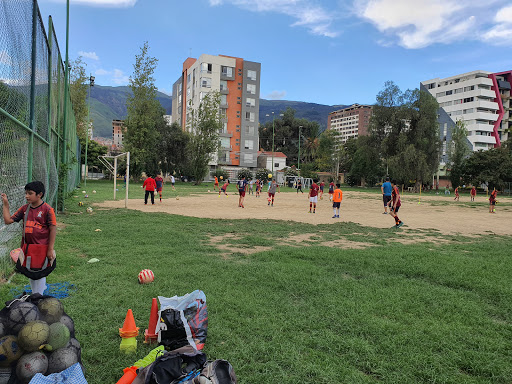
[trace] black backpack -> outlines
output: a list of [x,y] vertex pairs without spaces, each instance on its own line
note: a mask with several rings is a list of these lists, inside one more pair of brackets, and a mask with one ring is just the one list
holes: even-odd
[[237,378],[235,374],[234,370],[232,366],[228,361],[219,359],[212,361],[208,362],[202,370],[200,375],[194,378],[193,384],[237,384]]
[[173,352],[166,352],[155,360],[152,364],[140,370],[139,377],[144,377],[144,384],[174,384],[183,380],[184,378],[199,374],[199,373],[206,362],[206,355],[200,352],[188,353]]

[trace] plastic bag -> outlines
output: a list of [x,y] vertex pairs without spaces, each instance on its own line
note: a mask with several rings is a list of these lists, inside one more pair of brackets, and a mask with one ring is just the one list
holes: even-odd
[[202,349],[206,341],[208,320],[206,297],[202,290],[198,290],[180,297],[176,296],[169,298],[159,296],[160,307],[159,316],[160,322],[157,324],[158,342],[167,348],[172,350],[188,344],[198,350]]

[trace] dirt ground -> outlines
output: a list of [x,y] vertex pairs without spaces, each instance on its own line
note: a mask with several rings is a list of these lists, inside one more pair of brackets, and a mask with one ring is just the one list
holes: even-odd
[[[163,199],[162,203],[157,201],[155,205],[143,205],[143,199],[129,199],[128,208],[148,212],[161,212],[201,218],[236,219],[270,219],[303,222],[313,224],[328,224],[338,222],[354,222],[368,227],[389,228],[394,225],[394,219],[388,214],[383,214],[382,195],[360,192],[344,192],[341,210],[340,219],[333,219],[333,210],[327,192],[318,203],[316,214],[309,214],[309,203],[307,194],[285,193],[276,193],[274,208],[267,205],[266,193],[257,198],[253,195],[247,195],[244,204],[245,208],[238,208],[238,196],[231,192],[227,198],[212,191],[211,193],[198,194],[184,197]],[[453,201],[453,197],[443,195],[422,197],[420,205],[417,194],[407,194],[402,197],[402,206],[398,214],[405,224],[402,230],[437,230],[440,234],[447,235],[459,234],[469,236],[490,234],[505,235],[512,235],[512,206],[497,204],[496,214],[490,214],[485,196],[477,196],[476,201],[485,205],[469,206],[469,196],[462,196],[460,202]],[[117,208],[124,208],[124,199],[95,204],[100,207]],[[512,202],[511,198],[501,198],[497,200],[506,203]]]

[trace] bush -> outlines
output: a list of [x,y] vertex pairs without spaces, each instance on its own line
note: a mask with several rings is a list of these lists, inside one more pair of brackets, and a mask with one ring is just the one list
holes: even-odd
[[253,177],[253,172],[248,169],[241,169],[237,174],[237,178],[240,179],[242,179],[243,176],[244,178],[245,176],[246,180],[251,180]]
[[271,172],[271,171],[265,168],[263,169],[258,169],[256,172],[256,178],[264,181],[267,180],[268,180],[268,174],[272,173]]
[[221,175],[225,181],[226,180],[229,178],[229,175],[227,171],[222,168],[218,167],[215,171],[211,173],[212,177],[218,176],[216,177],[220,180]]

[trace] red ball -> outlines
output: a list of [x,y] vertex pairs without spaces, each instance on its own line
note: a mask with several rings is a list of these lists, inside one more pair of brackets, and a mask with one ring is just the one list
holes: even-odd
[[147,269],[143,269],[138,275],[138,280],[140,284],[148,284],[154,281],[154,274],[151,270]]

